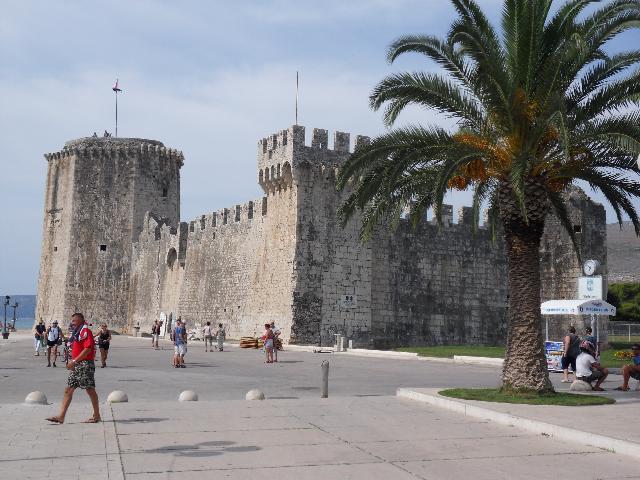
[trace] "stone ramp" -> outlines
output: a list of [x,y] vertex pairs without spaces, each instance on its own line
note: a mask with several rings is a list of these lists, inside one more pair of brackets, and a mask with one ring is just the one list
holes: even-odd
[[456,478],[472,475],[474,479],[548,478],[552,472],[563,471],[563,479],[618,478],[638,478],[637,463],[622,455],[570,442],[565,442],[454,413],[439,408],[389,396],[375,397],[335,397],[327,399],[197,402],[134,402],[126,404],[102,405],[104,422],[98,425],[79,424],[90,412],[87,403],[73,403],[65,425],[47,425],[43,418],[56,411],[58,405],[39,407],[20,405],[0,405],[0,440],[0,467],[8,478],[157,479],[254,479],[266,476],[283,479],[349,478],[366,480]]

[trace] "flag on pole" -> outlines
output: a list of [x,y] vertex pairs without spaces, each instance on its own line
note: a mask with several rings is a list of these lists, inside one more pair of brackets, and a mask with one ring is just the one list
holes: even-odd
[[112,88],[113,91],[116,92],[120,92],[123,91],[119,88],[118,83],[118,79],[116,79],[115,83]]

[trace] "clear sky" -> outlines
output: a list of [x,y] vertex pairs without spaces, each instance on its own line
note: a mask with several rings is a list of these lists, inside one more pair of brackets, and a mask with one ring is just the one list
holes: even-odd
[[[256,181],[255,158],[257,139],[294,124],[295,76],[297,69],[301,75],[299,124],[307,126],[307,134],[315,127],[373,136],[384,131],[380,114],[368,109],[368,96],[375,83],[393,71],[437,68],[420,57],[405,57],[389,67],[384,58],[387,45],[398,36],[411,33],[445,34],[455,13],[447,0],[308,0],[194,1],[187,2],[136,0],[93,2],[67,0],[57,1],[3,0],[0,18],[0,194],[0,292],[12,294],[35,294],[38,275],[46,168],[43,153],[58,151],[66,140],[114,129],[113,81],[118,77],[123,91],[119,101],[119,135],[156,139],[185,153],[185,164],[182,170],[182,220],[260,196]],[[447,122],[428,112],[412,109],[402,116],[398,124]],[[493,18],[498,18],[502,2],[498,0],[478,1]],[[614,46],[639,45],[640,33],[628,33]],[[463,193],[450,199],[456,207],[470,202]],[[608,209],[608,221],[615,220]]]

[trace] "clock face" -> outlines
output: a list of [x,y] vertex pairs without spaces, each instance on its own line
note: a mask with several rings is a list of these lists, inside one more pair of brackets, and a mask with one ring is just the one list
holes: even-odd
[[595,260],[588,260],[584,263],[583,268],[583,270],[586,275],[594,275],[596,272],[599,266],[599,262]]

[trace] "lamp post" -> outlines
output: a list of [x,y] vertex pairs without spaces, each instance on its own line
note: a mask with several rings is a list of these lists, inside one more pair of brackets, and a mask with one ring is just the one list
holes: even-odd
[[9,335],[8,329],[7,326],[7,306],[9,305],[10,301],[10,296],[6,296],[5,298],[4,305],[4,318],[2,335],[3,339],[8,339]]
[[12,324],[10,329],[11,331],[15,331],[16,317],[16,313],[18,306],[19,308],[19,304],[18,302],[14,302],[14,304],[10,306],[13,308],[13,313]]

